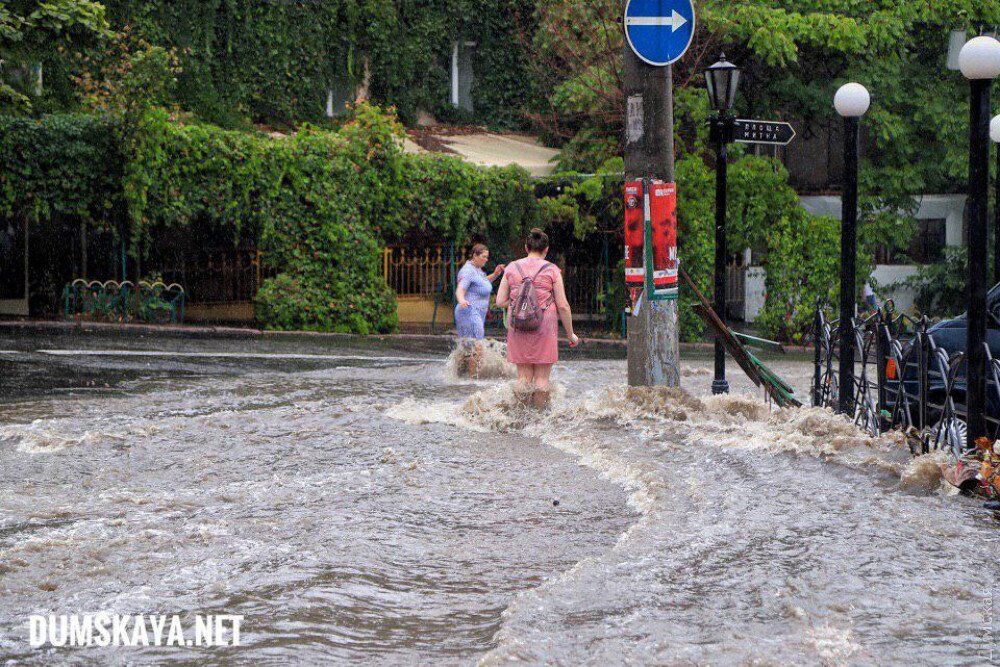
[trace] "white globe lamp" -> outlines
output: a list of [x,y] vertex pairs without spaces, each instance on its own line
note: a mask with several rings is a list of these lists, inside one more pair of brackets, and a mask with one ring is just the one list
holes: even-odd
[[959,66],[962,73],[967,79],[974,80],[994,79],[1000,76],[1000,41],[992,37],[986,36],[979,36],[968,41],[962,49],[959,55]]
[[837,92],[834,99],[834,105],[837,111],[842,117],[849,118],[859,118],[867,112],[870,106],[871,98],[867,89],[861,84],[852,82],[844,85]]

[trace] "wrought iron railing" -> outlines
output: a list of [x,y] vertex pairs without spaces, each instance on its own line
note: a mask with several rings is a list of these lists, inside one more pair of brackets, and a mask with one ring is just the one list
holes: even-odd
[[418,249],[396,246],[385,248],[383,252],[383,272],[387,283],[398,296],[433,296],[439,293],[449,284],[454,281],[455,273],[460,267],[452,249],[446,246],[427,247]]
[[176,283],[166,284],[159,281],[152,282],[140,281],[137,285],[130,281],[88,281],[84,279],[77,279],[65,286],[63,292],[64,312],[66,317],[96,321],[121,322],[180,323],[184,318],[186,295],[184,288]]
[[[975,452],[975,443],[967,443],[967,414],[965,405],[967,354],[963,351],[949,352],[930,330],[931,324],[926,317],[917,320],[896,312],[890,301],[875,312],[851,320],[855,349],[855,363],[849,415],[857,425],[873,435],[892,429],[901,429],[905,434],[914,455],[944,449],[960,460]],[[813,398],[813,405],[837,408],[839,400],[839,321],[827,321],[820,308],[816,317]],[[1000,360],[994,358],[988,345],[984,344],[987,394],[986,436],[995,441],[1000,433]]]

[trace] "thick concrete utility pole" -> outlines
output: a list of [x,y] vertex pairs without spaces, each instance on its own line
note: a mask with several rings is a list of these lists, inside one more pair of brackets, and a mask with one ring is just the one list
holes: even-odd
[[[626,43],[624,48],[626,117],[625,179],[657,178],[667,182],[674,181],[672,73],[670,66],[658,67],[643,63]],[[678,302],[643,299],[639,313],[628,320],[628,381],[630,386],[679,386]]]

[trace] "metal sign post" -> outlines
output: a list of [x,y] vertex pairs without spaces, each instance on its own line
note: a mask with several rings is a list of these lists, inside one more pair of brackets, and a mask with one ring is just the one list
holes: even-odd
[[[734,142],[749,144],[788,145],[796,135],[795,130],[788,122],[736,119],[731,116],[728,109],[720,109],[711,119],[711,137],[716,149],[716,203],[714,287],[715,308],[720,321],[725,324],[727,317],[727,261],[728,257],[726,228],[728,160],[728,145]],[[712,386],[713,394],[729,393],[729,384],[726,378],[726,351],[724,341],[718,337],[715,344],[714,375]],[[722,62],[713,67],[727,66],[733,68],[722,55]],[[727,98],[731,101],[736,97],[734,93]]]

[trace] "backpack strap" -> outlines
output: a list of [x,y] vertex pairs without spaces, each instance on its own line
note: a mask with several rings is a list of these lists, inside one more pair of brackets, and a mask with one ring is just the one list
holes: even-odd
[[[555,266],[550,262],[546,261],[538,270],[529,281],[534,285],[534,281],[550,266]],[[555,302],[555,297],[553,293],[544,305],[541,303],[538,304],[540,310],[544,311]],[[513,266],[517,269],[522,278],[522,283],[517,287],[521,288],[527,279],[520,267],[518,262],[514,262]]]
[[550,262],[544,262],[543,264],[533,277],[531,282],[535,282],[533,281],[538,278],[538,277],[547,267],[552,265],[552,263]]
[[[520,260],[512,263],[511,265],[516,269],[522,280],[522,284],[528,278],[520,266]],[[552,263],[545,261],[543,264],[530,280],[533,283],[548,266],[552,266]]]

